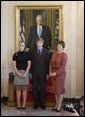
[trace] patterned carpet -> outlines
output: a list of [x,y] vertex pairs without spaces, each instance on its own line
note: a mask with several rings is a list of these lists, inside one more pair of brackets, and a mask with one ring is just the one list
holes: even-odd
[[37,110],[32,109],[32,107],[28,107],[27,109],[23,110],[17,110],[16,107],[11,107],[3,106],[2,104],[1,109],[1,116],[76,116],[74,115],[73,114],[63,110],[62,108],[61,111],[62,112],[55,112],[51,111],[51,108],[46,108],[46,110],[41,110],[41,108],[40,108]]

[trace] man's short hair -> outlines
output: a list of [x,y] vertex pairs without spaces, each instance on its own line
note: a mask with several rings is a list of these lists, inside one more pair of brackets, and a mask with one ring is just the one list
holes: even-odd
[[39,14],[35,17],[38,18],[36,17],[41,17],[43,19],[42,15],[40,14]]
[[35,42],[42,41],[44,44],[44,39],[41,37],[36,39],[38,40]]

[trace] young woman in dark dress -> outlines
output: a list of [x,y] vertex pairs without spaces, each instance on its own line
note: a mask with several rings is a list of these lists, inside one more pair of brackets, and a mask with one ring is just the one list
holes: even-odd
[[21,91],[22,89],[23,100],[22,109],[23,109],[27,108],[25,107],[26,101],[27,91],[29,83],[29,72],[31,64],[29,53],[24,51],[25,47],[25,43],[21,41],[20,43],[19,41],[19,51],[15,53],[14,52],[13,59],[13,65],[15,73],[14,84],[15,90],[16,88],[17,103],[17,108],[20,109],[21,108],[20,101],[21,95]]

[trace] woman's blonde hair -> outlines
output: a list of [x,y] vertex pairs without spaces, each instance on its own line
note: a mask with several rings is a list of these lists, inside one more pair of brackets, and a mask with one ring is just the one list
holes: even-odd
[[20,43],[24,43],[25,45],[25,41],[19,41],[19,45]]

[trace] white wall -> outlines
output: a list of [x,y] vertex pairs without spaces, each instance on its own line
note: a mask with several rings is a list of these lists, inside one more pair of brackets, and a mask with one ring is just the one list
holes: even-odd
[[68,59],[69,57],[67,68],[66,85],[65,83],[66,90],[65,97],[75,97],[80,96],[83,94],[84,90],[84,66],[83,68],[84,60],[84,53],[83,55],[84,49],[84,44],[83,46],[84,40],[84,3],[80,1],[45,1],[47,2],[41,1],[42,2],[34,1],[36,2],[30,1],[10,1],[12,2],[6,1],[2,1],[1,4],[1,79],[2,85],[1,87],[3,95],[8,96],[8,73],[13,70],[12,69],[11,65],[12,59],[11,59],[13,54],[15,50],[15,14],[14,9],[15,5],[63,5],[63,16],[64,34],[64,38],[63,38],[66,44],[66,46],[65,50],[68,54]]

